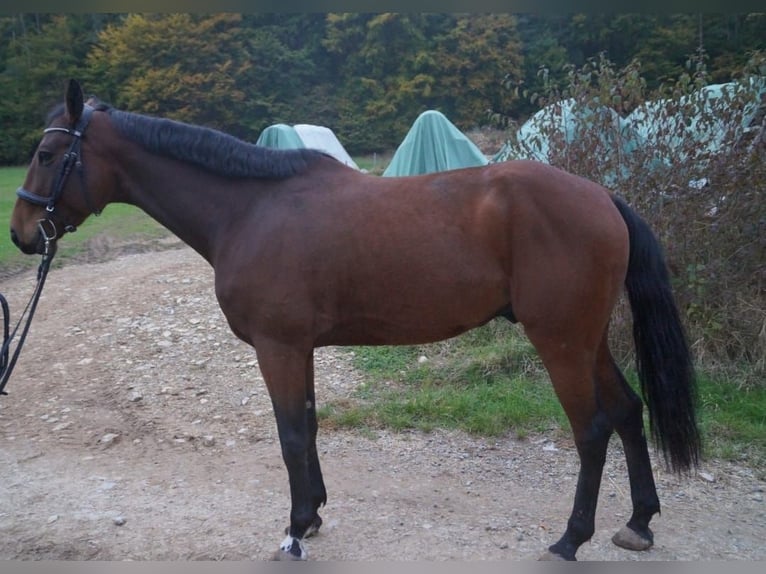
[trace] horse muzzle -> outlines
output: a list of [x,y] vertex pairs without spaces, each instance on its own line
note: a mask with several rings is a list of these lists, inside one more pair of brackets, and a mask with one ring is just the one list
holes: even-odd
[[12,226],[10,233],[11,241],[24,253],[30,255],[36,254],[45,255],[51,255],[55,252],[57,233],[55,226],[51,220],[41,219],[38,223],[36,232],[28,240],[24,240]]
[[30,255],[40,253],[39,248],[39,241],[31,242],[22,242],[17,233],[15,229],[11,228],[10,233],[11,239],[14,244],[25,254]]

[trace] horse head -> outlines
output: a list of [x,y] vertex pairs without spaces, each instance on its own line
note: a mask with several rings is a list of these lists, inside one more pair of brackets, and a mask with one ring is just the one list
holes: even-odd
[[105,203],[95,196],[100,178],[99,162],[95,160],[89,164],[88,178],[84,168],[83,158],[94,146],[85,136],[94,111],[93,107],[84,101],[83,92],[78,82],[69,80],[64,107],[54,114],[45,130],[28,169],[24,183],[17,191],[18,198],[14,207],[11,219],[11,239],[23,252],[29,254],[44,253],[55,247],[56,240],[66,233],[74,231],[90,214],[98,214]]

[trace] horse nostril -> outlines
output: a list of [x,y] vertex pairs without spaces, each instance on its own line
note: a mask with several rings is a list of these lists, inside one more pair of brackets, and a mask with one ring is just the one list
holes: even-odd
[[17,246],[19,246],[19,240],[17,234],[14,229],[11,229],[10,232],[11,239],[13,243]]

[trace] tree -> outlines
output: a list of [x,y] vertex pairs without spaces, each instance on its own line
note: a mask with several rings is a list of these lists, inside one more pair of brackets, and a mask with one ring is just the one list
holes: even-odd
[[518,95],[515,91],[506,89],[510,85],[520,85],[522,78],[522,61],[521,46],[516,27],[516,18],[509,14],[471,14],[457,16],[444,34],[436,38],[433,57],[434,66],[432,75],[436,78],[432,90],[433,100],[453,122],[464,129],[487,123],[491,113],[509,114]]
[[0,16],[0,115],[4,128],[0,134],[0,163],[24,162],[38,137],[44,111],[60,102],[65,81],[71,76],[81,79],[89,92],[118,107],[215,127],[252,141],[270,123],[315,123],[330,126],[352,152],[379,151],[397,146],[420,111],[437,108],[464,130],[489,121],[488,111],[521,122],[537,110],[540,100],[532,95],[566,90],[567,71],[605,53],[618,69],[637,61],[648,93],[682,73],[691,56],[706,67],[709,82],[726,82],[739,74],[754,50],[762,47],[766,29],[766,14],[585,14],[543,15],[419,13],[188,14],[20,14]]
[[328,15],[326,34],[323,44],[340,75],[341,87],[337,95],[340,110],[339,125],[348,136],[352,146],[363,149],[383,149],[397,145],[414,119],[405,111],[411,109],[412,101],[429,93],[432,79],[421,71],[421,65],[426,57],[426,40],[422,32],[423,15],[383,13],[379,14],[346,14]]
[[6,45],[3,71],[0,75],[0,91],[3,95],[3,103],[0,107],[0,120],[4,127],[0,144],[0,164],[17,164],[26,162],[39,138],[46,112],[62,101],[67,78],[77,76],[79,68],[76,49],[79,40],[73,32],[70,19],[62,14],[44,19],[37,19],[27,23],[25,16],[20,16],[14,26],[5,21],[5,33],[11,35]]
[[336,116],[335,108],[328,99],[327,88],[331,80],[327,78],[326,58],[321,43],[324,32],[324,14],[256,14],[245,16],[243,23],[246,38],[247,56],[251,64],[247,75],[239,78],[239,83],[246,96],[250,113],[246,117],[258,131],[274,123],[317,123],[328,125]]
[[517,81],[521,76],[519,46],[514,17],[510,15],[392,14],[332,14],[328,16],[324,45],[339,72],[342,91],[338,96],[341,108],[340,124],[348,126],[353,146],[363,149],[377,149],[398,145],[418,114],[428,109],[439,109],[463,129],[490,122],[489,111],[507,110],[516,96],[503,88],[503,80]]
[[239,119],[245,102],[245,94],[237,78],[248,77],[252,64],[246,50],[246,40],[241,26],[242,16],[237,14],[196,15],[187,13],[155,15],[130,14],[119,24],[110,25],[99,34],[98,43],[87,56],[94,87],[102,99],[117,106],[136,112],[166,116],[185,122],[202,124],[243,135]]

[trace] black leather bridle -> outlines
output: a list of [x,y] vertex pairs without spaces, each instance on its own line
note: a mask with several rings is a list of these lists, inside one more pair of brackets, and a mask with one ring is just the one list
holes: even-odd
[[[74,128],[58,127],[49,127],[44,130],[44,134],[55,132],[61,132],[74,136],[69,149],[65,155],[61,170],[53,185],[52,193],[48,196],[43,196],[19,186],[16,192],[18,197],[32,204],[45,207],[47,214],[46,218],[40,220],[40,230],[48,241],[56,238],[56,229],[53,221],[56,205],[62,196],[64,188],[73,168],[77,171],[80,181],[80,185],[86,206],[92,214],[98,215],[102,212],[93,205],[86,186],[84,169],[81,154],[81,143],[94,110],[92,106],[86,104],[83,108],[83,113]],[[72,224],[67,224],[62,221],[65,231],[72,232],[76,230],[76,226]],[[50,230],[45,229],[46,224],[51,226]]]

